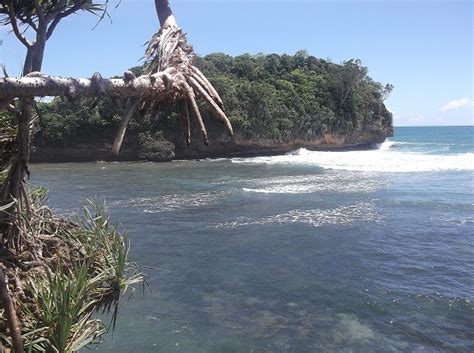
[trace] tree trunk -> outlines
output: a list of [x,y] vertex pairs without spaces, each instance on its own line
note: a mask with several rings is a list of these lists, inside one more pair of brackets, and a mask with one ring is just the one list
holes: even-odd
[[[47,39],[52,34],[47,30],[48,20],[37,7],[38,23],[36,41],[32,44],[26,40],[21,41],[28,47],[23,69],[23,78],[0,78],[0,107],[9,105],[12,100],[19,98],[16,115],[18,119],[17,144],[17,154],[12,158],[9,173],[3,184],[0,194],[0,204],[6,204],[10,198],[16,200],[15,209],[10,213],[11,217],[5,238],[0,239],[0,246],[7,245],[21,250],[21,239],[15,220],[23,222],[21,213],[28,208],[28,197],[24,187],[24,179],[28,173],[28,164],[30,153],[30,130],[33,114],[34,96],[99,96],[108,95],[132,98],[132,103],[122,121],[114,148],[118,152],[129,120],[141,98],[147,97],[155,101],[181,101],[193,108],[192,112],[200,127],[205,142],[207,142],[207,134],[196,101],[196,97],[201,97],[208,103],[216,115],[226,126],[231,136],[233,132],[229,121],[223,111],[222,101],[213,87],[200,71],[193,66],[194,53],[181,30],[177,26],[176,21],[172,13],[168,0],[154,0],[161,27],[160,31],[151,39],[145,56],[151,68],[150,74],[136,78],[129,72],[125,73],[124,79],[104,79],[97,73],[90,79],[50,77],[40,73]],[[21,332],[7,287],[0,269],[0,298],[6,311],[6,317],[9,324],[14,348],[17,353],[24,353]],[[190,133],[188,121],[187,142]]]
[[[28,165],[30,154],[30,147],[31,143],[30,134],[31,123],[33,118],[34,96],[30,95],[21,98],[17,114],[18,122],[18,128],[16,141],[17,145],[17,151],[11,162],[10,170],[7,177],[3,183],[0,195],[0,202],[5,203],[12,199],[16,201],[15,206],[15,211],[10,213],[6,231],[6,240],[4,235],[2,240],[17,248],[21,247],[17,228],[13,226],[15,219],[21,219],[18,215],[25,210],[29,211],[29,205],[28,194],[25,190],[25,175],[29,176]],[[45,31],[39,31],[35,42],[32,46],[28,47],[23,69],[23,75],[27,75],[34,71],[40,71],[43,61],[46,38],[42,33]],[[9,101],[18,96],[9,96],[5,101]]]
[[13,302],[11,298],[7,287],[5,277],[2,268],[0,264],[0,301],[5,310],[5,316],[7,320],[9,326],[10,332],[12,339],[12,344],[14,348],[16,353],[24,353],[23,343],[22,339],[21,332]]
[[170,87],[171,82],[166,82],[165,73],[160,73],[153,75],[143,75],[131,80],[119,79],[103,79],[97,74],[92,78],[69,78],[50,76],[46,76],[39,73],[32,73],[22,78],[0,78],[0,100],[7,100],[15,97],[22,98],[40,96],[67,96],[72,98],[82,96],[88,97],[107,96],[115,96],[127,98],[140,97],[152,97],[159,100],[171,92],[174,87]]
[[27,50],[22,75],[24,76],[33,71],[32,68],[33,55],[33,51],[31,50]]
[[176,21],[174,17],[168,0],[155,0],[155,9],[156,9],[160,24],[161,28],[165,28],[169,26],[177,26]]
[[121,121],[116,137],[113,144],[112,151],[113,155],[118,155],[121,147],[126,130],[129,122],[134,112],[140,101],[139,99],[134,99],[129,105],[124,114]]
[[27,168],[30,151],[30,131],[29,127],[32,117],[32,110],[33,102],[32,98],[26,98],[21,101],[20,110],[18,114],[18,131],[16,140],[17,144],[17,153],[14,157],[10,171],[8,176],[4,183],[1,196],[2,200],[5,200],[10,197],[19,200],[21,184],[24,178],[24,174],[27,172]]

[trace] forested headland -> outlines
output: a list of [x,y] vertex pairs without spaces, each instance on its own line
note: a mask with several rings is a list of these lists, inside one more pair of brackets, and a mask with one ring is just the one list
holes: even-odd
[[[111,146],[122,116],[128,105],[126,100],[108,97],[68,99],[59,97],[48,103],[38,103],[38,118],[35,123],[33,161],[88,161],[100,159],[113,159],[132,160],[143,159],[160,161],[178,158],[196,158],[204,156],[224,156],[260,154],[285,152],[298,147],[306,147],[312,149],[325,149],[351,147],[379,143],[392,134],[392,115],[383,104],[393,87],[373,80],[359,60],[352,59],[339,64],[311,56],[305,51],[299,51],[295,55],[261,54],[254,55],[246,54],[234,57],[220,53],[195,58],[195,64],[209,79],[221,96],[228,116],[235,130],[235,137],[229,137],[221,126],[210,117],[212,113],[205,105],[200,105],[211,143],[206,147],[199,137],[198,126],[191,125],[194,140],[187,146],[182,122],[177,107],[145,102],[135,112],[128,127],[121,152],[117,158],[111,155]],[[131,70],[137,75],[142,74],[143,67],[136,67]]]

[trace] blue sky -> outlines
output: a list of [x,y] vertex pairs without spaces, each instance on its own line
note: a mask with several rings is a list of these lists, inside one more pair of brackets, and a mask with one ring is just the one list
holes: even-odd
[[[312,55],[339,62],[353,58],[360,58],[374,79],[383,83],[391,83],[396,87],[386,104],[394,114],[396,125],[474,125],[473,85],[473,4],[471,0],[366,1],[352,0],[318,1],[275,1],[263,0],[230,1],[170,0],[179,24],[183,28],[198,54],[221,52],[233,55],[245,53],[293,53],[304,48]],[[106,76],[118,75],[128,68],[139,64],[144,50],[143,45],[158,28],[158,24],[152,0],[122,0],[119,8],[111,10],[112,22],[104,21],[92,32],[96,19],[85,12],[69,18],[60,24],[47,46],[43,72],[56,75],[90,77],[95,70]],[[3,28],[0,32],[0,62],[5,63],[10,75],[19,75],[24,52],[13,36]]]

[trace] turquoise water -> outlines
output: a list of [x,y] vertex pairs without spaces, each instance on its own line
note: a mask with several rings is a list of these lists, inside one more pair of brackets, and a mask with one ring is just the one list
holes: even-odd
[[149,288],[123,300],[115,334],[107,336],[104,343],[96,349],[101,352],[474,352],[474,127],[427,127],[423,128],[397,128],[394,137],[374,151],[335,152],[315,152],[300,150],[284,156],[157,163],[135,163],[42,164],[33,166],[33,182],[47,186],[51,190],[50,204],[57,212],[70,213],[89,197],[104,197],[109,203],[113,219],[129,232],[133,258],[148,275]]

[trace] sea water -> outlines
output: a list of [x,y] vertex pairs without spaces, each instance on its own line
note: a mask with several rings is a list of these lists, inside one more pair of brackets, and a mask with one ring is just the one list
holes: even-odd
[[315,152],[302,149],[282,156],[154,163],[111,163],[41,164],[32,166],[33,182],[50,188],[50,205],[57,212],[72,213],[89,198],[106,198],[113,218],[129,235],[132,257],[147,275],[147,287],[123,298],[116,328],[96,350],[100,352],[364,352],[473,352],[474,345],[474,127],[421,127],[417,128],[396,128],[394,136],[375,150],[344,152]]

